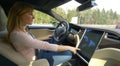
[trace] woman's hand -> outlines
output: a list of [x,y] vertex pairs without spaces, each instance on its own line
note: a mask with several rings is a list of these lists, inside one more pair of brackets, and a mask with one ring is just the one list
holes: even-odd
[[72,52],[74,53],[72,54],[76,54],[78,49],[79,50],[81,49],[78,48],[69,46],[69,50]]

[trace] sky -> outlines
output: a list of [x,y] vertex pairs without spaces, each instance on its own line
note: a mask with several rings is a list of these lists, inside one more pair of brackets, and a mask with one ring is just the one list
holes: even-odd
[[98,7],[97,5],[96,8],[102,9],[105,8],[103,9],[108,10],[113,9],[111,10],[118,12],[116,13],[120,14],[120,0],[96,0],[96,3],[98,3]]
[[[116,11],[119,15],[120,13],[120,0],[95,0],[95,1],[97,4],[98,5],[92,8],[96,8],[100,9],[100,10],[104,8],[106,10],[110,10],[111,9],[115,12]],[[80,4],[73,0],[72,1],[67,3],[67,4],[60,6],[61,7],[66,11],[66,10],[70,9],[74,9],[78,6],[80,5]]]

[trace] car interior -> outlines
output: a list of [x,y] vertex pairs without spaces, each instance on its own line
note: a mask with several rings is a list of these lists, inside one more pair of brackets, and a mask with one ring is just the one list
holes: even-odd
[[[44,37],[48,35],[54,35],[54,37],[58,44],[61,43],[64,45],[69,44],[70,46],[74,46],[74,47],[81,42],[82,38],[84,38],[83,36],[86,29],[95,30],[97,30],[96,34],[100,33],[100,31],[104,32],[104,34],[100,42],[96,47],[96,49],[94,49],[94,51],[88,63],[87,64],[84,60],[84,57],[81,55],[79,55],[83,57],[78,57],[78,55],[73,55],[73,57],[70,61],[66,62],[66,63],[70,63],[68,66],[120,66],[120,30],[118,29],[114,29],[100,28],[94,27],[82,26],[75,24],[69,23],[68,21],[61,17],[50,9],[57,7],[70,1],[71,0],[35,0],[37,1],[31,0],[22,0],[25,2],[29,3],[35,7],[35,9],[36,9],[45,13],[55,18],[59,21],[59,23],[56,28],[56,26],[49,26],[45,27],[39,26],[29,26],[29,32],[33,34],[36,38],[40,38]],[[7,15],[10,8],[16,1],[21,1],[19,0],[0,0],[0,66],[50,66],[47,60],[45,59],[41,59],[34,61],[27,61],[21,54],[17,52],[7,39],[7,31],[6,29]],[[94,7],[89,3],[94,0],[74,0],[82,4],[78,8],[79,11],[82,11]],[[64,62],[61,64],[57,66],[66,66]],[[69,37],[69,35],[76,36],[73,38]],[[61,38],[60,34],[62,34],[64,35]],[[64,31],[66,32],[64,34],[61,32]],[[64,30],[65,27],[66,30]],[[63,29],[61,29],[62,27]]]

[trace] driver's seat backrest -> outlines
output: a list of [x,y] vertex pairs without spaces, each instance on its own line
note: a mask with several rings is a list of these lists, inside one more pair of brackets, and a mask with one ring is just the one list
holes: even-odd
[[[15,65],[16,66],[17,65],[17,66],[49,66],[49,64],[48,61],[46,59],[39,59],[39,60],[35,60],[35,61],[33,60],[33,61],[29,61],[25,59],[20,53],[17,52],[17,51],[15,51],[13,47],[10,44],[6,39],[7,38],[7,31],[2,31],[0,32],[0,55],[1,56],[0,59],[2,58],[3,60],[8,60],[14,63],[14,64],[11,64],[11,66],[14,66]],[[5,65],[2,65],[2,66],[5,66]],[[5,58],[2,57],[5,57]],[[1,60],[0,60],[1,63]],[[6,58],[6,59],[5,58]],[[1,65],[0,65],[1,66]],[[8,66],[8,65],[7,66]],[[9,66],[10,66],[10,65]]]
[[0,34],[0,55],[4,56],[5,57],[11,61],[15,63],[19,64],[23,63],[27,61],[22,55],[15,51],[8,41],[7,40],[7,31],[1,31]]

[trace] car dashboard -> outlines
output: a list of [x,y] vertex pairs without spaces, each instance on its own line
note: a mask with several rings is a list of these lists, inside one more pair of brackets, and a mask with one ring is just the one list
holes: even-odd
[[[79,25],[74,24],[70,24],[69,33],[69,35],[75,36],[73,35],[78,34],[79,34],[80,39],[81,38],[85,30],[85,29],[89,28],[90,29],[95,29],[99,31],[104,31],[105,33],[105,34],[102,40],[101,39],[101,44],[100,42],[99,48],[104,48],[109,47],[120,48],[120,33],[107,29],[95,28],[87,27],[83,27]],[[75,46],[75,41],[74,43],[75,39],[74,41],[73,37],[69,37],[68,35],[68,38],[66,38],[65,43],[70,43],[70,45]],[[66,40],[67,40],[67,41],[66,42]]]

